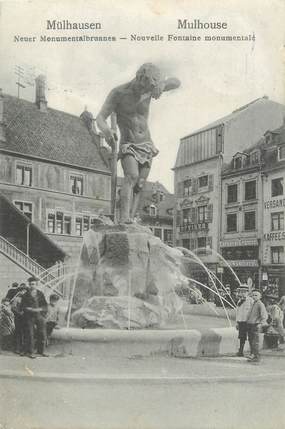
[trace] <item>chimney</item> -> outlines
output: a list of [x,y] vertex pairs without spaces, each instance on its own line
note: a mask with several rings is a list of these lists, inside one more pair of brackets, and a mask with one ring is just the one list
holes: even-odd
[[45,87],[46,79],[44,75],[40,75],[35,79],[36,85],[36,97],[35,102],[38,107],[40,111],[45,112],[47,111],[47,101],[45,95]]
[[0,141],[6,141],[5,133],[4,116],[4,98],[1,87],[0,89]]

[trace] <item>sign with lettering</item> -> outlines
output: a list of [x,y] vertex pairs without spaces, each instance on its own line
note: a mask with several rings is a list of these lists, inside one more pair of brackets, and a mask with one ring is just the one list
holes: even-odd
[[285,240],[285,231],[281,231],[279,232],[275,232],[265,233],[264,236],[264,240],[269,241],[278,241]]
[[269,201],[264,202],[264,208],[267,209],[273,209],[283,207],[285,207],[285,198],[280,198],[282,199],[267,200]]
[[258,267],[258,260],[228,260],[229,265],[233,266],[234,267]]
[[222,241],[220,242],[220,246],[223,247],[231,247],[248,246],[257,246],[258,244],[258,243],[257,239],[242,239],[240,240]]

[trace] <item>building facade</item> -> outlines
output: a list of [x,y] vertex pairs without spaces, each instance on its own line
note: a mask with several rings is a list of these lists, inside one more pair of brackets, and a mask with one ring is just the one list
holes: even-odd
[[[176,198],[174,217],[174,242],[176,246],[182,246],[192,250],[198,247],[198,253],[205,253],[201,260],[222,278],[223,272],[223,265],[219,256],[220,250],[220,237],[223,232],[221,222],[222,211],[221,182],[223,164],[230,161],[238,149],[242,152],[244,148],[256,143],[268,129],[272,129],[281,125],[285,111],[285,107],[264,97],[252,102],[234,111],[229,115],[216,121],[181,139],[174,170],[175,200]],[[247,201],[242,210],[250,213],[252,204]],[[252,218],[253,214],[246,214],[248,223]],[[250,234],[255,245],[257,239],[254,234]],[[257,180],[249,176],[247,181]],[[255,261],[259,258],[254,256]],[[246,187],[250,188],[250,184]]]
[[262,284],[273,294],[285,295],[285,226],[284,222],[285,208],[285,125],[280,128],[265,134],[265,140],[266,150],[264,156],[265,161],[262,173],[263,197],[263,203],[261,211],[263,219],[263,224],[261,240],[262,242]]
[[[40,77],[36,82],[36,98],[34,103],[7,95],[0,95],[0,193],[33,225],[40,229],[46,236],[49,242],[55,243],[65,254],[71,265],[77,260],[82,242],[83,232],[89,229],[102,214],[110,215],[111,175],[109,163],[101,149],[101,138],[96,132],[93,116],[85,110],[79,117],[48,107],[45,95],[44,79]],[[5,231],[4,221],[2,216],[1,230]],[[10,234],[10,241],[17,239]]]

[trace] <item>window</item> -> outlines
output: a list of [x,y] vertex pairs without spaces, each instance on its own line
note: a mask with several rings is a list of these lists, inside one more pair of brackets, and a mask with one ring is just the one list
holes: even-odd
[[48,216],[48,223],[47,228],[49,233],[55,233],[55,214],[53,213],[49,213]]
[[48,233],[64,234],[69,235],[71,234],[71,216],[69,215],[65,215],[63,212],[59,211],[55,213],[48,213],[47,224],[47,229]]
[[198,223],[202,223],[207,221],[207,206],[205,205],[206,206],[202,206],[198,207]]
[[171,243],[172,243],[173,239],[173,231],[170,229],[165,229],[164,232],[164,242]]
[[284,247],[282,246],[274,246],[276,247],[271,247],[271,260],[272,264],[283,264],[285,263],[284,254]]
[[190,239],[182,239],[182,247],[188,249],[190,249]]
[[234,168],[237,169],[241,168],[242,166],[242,157],[237,157],[235,158],[234,159]]
[[21,201],[15,201],[14,204],[20,211],[24,214],[32,221],[32,203],[29,203]]
[[198,237],[197,241],[197,245],[199,252],[197,253],[202,254],[206,254],[206,245],[207,241],[206,237]]
[[259,161],[259,152],[257,151],[255,151],[251,153],[250,156],[250,163],[253,164],[257,164]]
[[245,212],[244,215],[244,230],[248,231],[251,230],[255,230],[256,226],[256,220],[255,211],[251,211],[253,212]]
[[72,175],[71,177],[70,175],[70,189],[71,193],[79,195],[83,195],[83,177],[81,176],[76,176]]
[[57,212],[56,215],[56,233],[59,234],[63,234],[63,212]]
[[227,232],[237,232],[237,213],[232,213],[234,214],[228,214],[227,217]]
[[161,228],[154,228],[154,234],[155,236],[160,238],[161,240],[162,236],[162,232]]
[[32,186],[32,167],[28,166],[21,165],[17,165],[16,170],[16,183],[19,185]]
[[191,209],[184,209],[182,210],[183,218],[183,225],[188,224],[191,222]]
[[232,184],[234,185],[228,185],[227,192],[227,201],[228,203],[232,203],[237,202],[237,198],[238,186],[237,184]]
[[283,177],[281,178],[277,178],[272,180],[271,184],[273,185],[271,187],[272,191],[272,197],[276,196],[283,195]]
[[88,216],[84,216],[83,219],[83,231],[88,231],[90,228],[90,217]]
[[83,228],[82,230],[83,226],[83,219],[80,217],[76,217],[75,224],[75,231],[76,235],[81,236],[82,236]]
[[284,212],[277,212],[271,214],[271,229],[272,231],[279,230],[284,230]]
[[251,181],[245,182],[245,200],[249,200],[256,199],[256,181],[255,180]]
[[151,205],[149,208],[149,215],[152,216],[156,216],[157,212],[157,209],[155,205]]
[[278,159],[279,161],[284,160],[285,160],[285,145],[283,145],[279,147],[278,150]]
[[208,175],[205,175],[198,178],[198,185],[199,189],[204,188],[208,186]]
[[71,234],[71,216],[64,216],[64,234],[69,235]]
[[185,196],[189,196],[191,195],[192,187],[192,180],[190,179],[188,179],[183,182],[183,195]]

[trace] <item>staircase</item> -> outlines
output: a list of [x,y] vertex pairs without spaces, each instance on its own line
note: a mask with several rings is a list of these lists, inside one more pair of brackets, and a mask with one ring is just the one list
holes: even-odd
[[[46,269],[31,258],[8,241],[4,237],[0,236],[0,252],[25,271],[29,274],[38,278],[42,284],[42,285],[55,290],[53,291],[61,296],[61,293],[54,288],[57,282],[59,274],[57,269],[53,269],[53,267]],[[54,271],[56,273],[51,275],[50,271]]]

